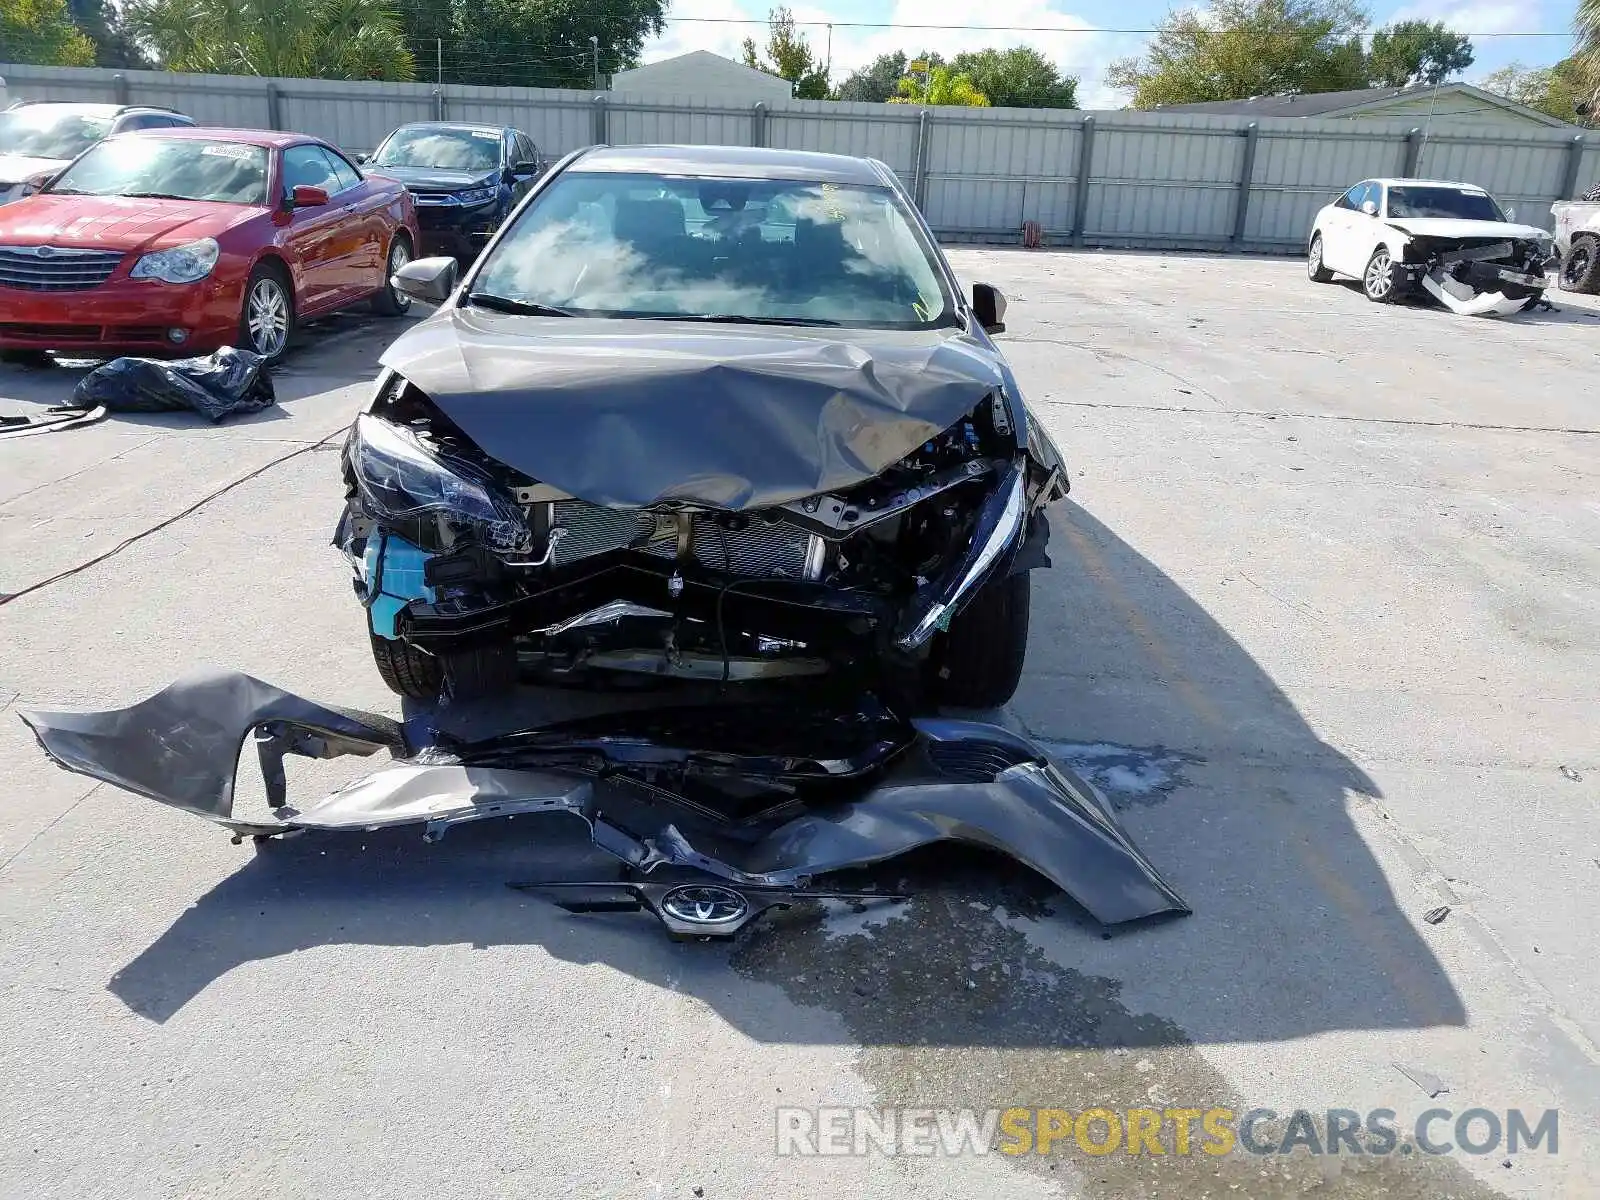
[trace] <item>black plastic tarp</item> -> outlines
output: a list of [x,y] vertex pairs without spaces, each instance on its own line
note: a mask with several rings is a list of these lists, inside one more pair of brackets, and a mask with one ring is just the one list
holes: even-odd
[[592,503],[626,508],[682,500],[730,510],[766,508],[858,484],[877,475],[930,438],[948,429],[1004,384],[993,349],[958,329],[904,330],[756,326],[511,315],[470,307],[442,311],[395,342],[381,361],[417,386],[491,458]]
[[250,352],[225,346],[210,356],[167,361],[130,357],[117,358],[94,369],[81,379],[74,393],[74,404],[86,408],[101,406],[112,412],[160,412],[193,410],[216,422],[233,415],[258,411],[275,403],[275,395],[264,357]]

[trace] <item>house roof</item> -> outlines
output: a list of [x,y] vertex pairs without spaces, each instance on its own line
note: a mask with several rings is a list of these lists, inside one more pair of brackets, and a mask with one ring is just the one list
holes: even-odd
[[616,73],[612,80],[614,90],[618,82],[637,84],[647,83],[658,73],[657,68],[671,66],[676,76],[678,66],[692,66],[697,73],[712,72],[724,78],[744,76],[754,85],[771,89],[775,83],[786,92],[793,86],[786,80],[708,51],[698,50]]
[[1155,111],[1245,115],[1261,117],[1335,117],[1380,107],[1396,100],[1436,94],[1440,100],[1453,96],[1469,96],[1515,113],[1533,122],[1554,127],[1564,127],[1567,123],[1549,115],[1516,103],[1507,98],[1462,82],[1438,85],[1419,85],[1400,88],[1376,88],[1317,93],[1254,97],[1247,99],[1206,102],[1161,106]]

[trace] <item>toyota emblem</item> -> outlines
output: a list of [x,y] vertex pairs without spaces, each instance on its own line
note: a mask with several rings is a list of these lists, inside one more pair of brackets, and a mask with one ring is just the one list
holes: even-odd
[[748,913],[749,906],[744,896],[735,890],[715,885],[684,885],[673,888],[661,898],[660,907],[663,912],[675,919],[687,924],[705,926],[723,925],[740,919]]

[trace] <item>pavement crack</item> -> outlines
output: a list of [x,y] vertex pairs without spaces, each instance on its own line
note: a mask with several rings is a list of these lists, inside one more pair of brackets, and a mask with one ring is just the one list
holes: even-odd
[[8,507],[16,502],[41,490],[66,483],[87,473],[98,470],[163,439],[158,435],[137,443],[68,474],[47,480],[0,501],[0,510]]
[[1032,402],[1044,408],[1063,407],[1191,414],[1219,417],[1251,417],[1280,420],[1314,420],[1362,424],[1510,432],[1565,434],[1593,436],[1600,435],[1600,428],[1524,425],[1404,418],[1386,418],[1324,413],[1304,413],[1247,409],[1209,409],[1197,406],[1177,405],[1133,404],[1087,401],[1039,400]]
[[171,526],[201,510],[212,502],[242,485],[257,478],[299,456],[324,448],[335,438],[344,433],[347,427],[341,427],[317,442],[301,445],[216,489],[182,510],[124,539],[106,551],[11,593],[0,593],[0,607],[69,578],[111,559],[147,537]]
[[25,840],[22,845],[0,863],[0,874],[3,874],[23,854],[35,843],[69,815],[86,800],[102,787],[104,783],[96,782],[65,809]]

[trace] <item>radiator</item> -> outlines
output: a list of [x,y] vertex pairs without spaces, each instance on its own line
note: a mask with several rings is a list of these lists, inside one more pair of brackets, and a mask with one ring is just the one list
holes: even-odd
[[[691,518],[691,536],[695,559],[705,568],[738,576],[817,579],[821,573],[824,545],[821,539],[784,522],[767,522],[755,517],[742,529],[723,529],[711,515],[696,513]],[[643,510],[615,510],[576,500],[562,500],[551,503],[551,528],[567,531],[556,544],[550,561],[559,566],[624,546],[636,545],[642,552],[670,559],[677,555],[676,524],[669,522],[658,523],[654,514]]]

